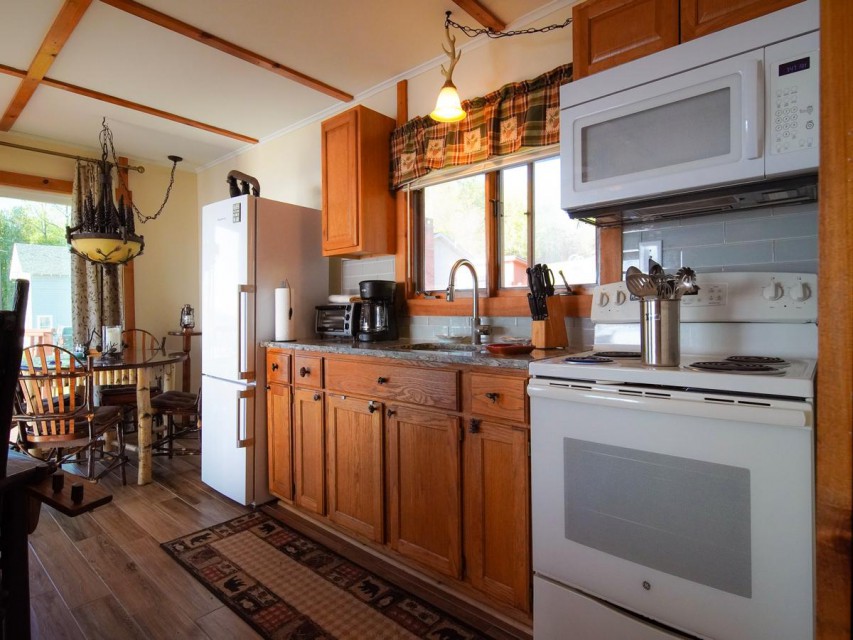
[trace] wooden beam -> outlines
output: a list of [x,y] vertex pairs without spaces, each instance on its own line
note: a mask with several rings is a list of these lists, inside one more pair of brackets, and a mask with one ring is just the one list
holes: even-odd
[[72,181],[56,179],[47,177],[23,174],[7,171],[0,171],[0,185],[65,194],[71,194],[73,185]]
[[[410,270],[409,227],[407,192],[402,189],[397,191],[395,196],[396,206],[396,233],[395,264],[396,282],[398,283],[404,304],[413,293],[412,280],[410,276]],[[400,80],[396,86],[396,98],[397,102],[396,117],[396,124],[399,128],[408,121],[408,85],[407,80]]]
[[[205,131],[251,144],[258,144],[258,139],[242,134],[190,119],[168,112],[89,89],[46,77],[41,80],[43,85],[62,90],[89,98],[109,103],[125,108],[141,112]],[[0,63],[0,73],[18,77],[26,77],[26,72]]]
[[500,20],[477,0],[453,0],[455,4],[461,8],[480,24],[486,28],[496,32],[505,30],[507,24]]
[[90,5],[93,0],[66,0],[48,32],[23,79],[0,121],[0,131],[9,131],[15,123],[71,34]]
[[106,4],[126,12],[201,43],[282,76],[309,88],[325,94],[344,102],[354,100],[352,95],[274,61],[158,11],[131,0],[100,0]]
[[816,456],[816,528],[817,636],[819,640],[848,640],[851,636],[851,599],[853,595],[853,573],[851,562],[853,503],[853,345],[853,219],[853,102],[853,47],[849,35],[853,29],[853,14],[848,3],[835,0],[823,0],[820,4],[820,97],[819,240],[818,345]]

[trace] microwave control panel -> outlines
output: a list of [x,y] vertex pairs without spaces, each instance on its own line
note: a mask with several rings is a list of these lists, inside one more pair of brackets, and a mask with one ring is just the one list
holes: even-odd
[[[818,163],[819,123],[819,46],[818,33],[814,32],[770,46],[765,49],[766,76],[766,136],[766,172],[768,176],[800,172],[803,167],[812,166],[816,167]],[[813,162],[803,160],[813,158]]]

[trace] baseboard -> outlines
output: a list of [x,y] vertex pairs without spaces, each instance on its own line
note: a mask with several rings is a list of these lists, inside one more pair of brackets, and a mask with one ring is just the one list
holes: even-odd
[[339,554],[418,596],[496,640],[532,640],[532,624],[517,620],[464,593],[452,585],[426,575],[416,569],[394,559],[365,543],[352,538],[321,521],[285,503],[280,502],[264,505],[261,509],[301,533]]

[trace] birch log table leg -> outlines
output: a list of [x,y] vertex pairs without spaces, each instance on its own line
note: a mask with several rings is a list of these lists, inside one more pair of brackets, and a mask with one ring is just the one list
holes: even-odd
[[138,368],[137,373],[138,439],[138,484],[143,485],[152,482],[152,453],[151,449],[152,441],[152,410],[150,392],[150,371],[146,368]]

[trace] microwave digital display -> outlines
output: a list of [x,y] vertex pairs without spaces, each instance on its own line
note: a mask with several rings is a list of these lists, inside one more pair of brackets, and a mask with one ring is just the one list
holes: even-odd
[[778,73],[779,77],[809,69],[810,67],[811,57],[805,57],[796,60],[780,64]]

